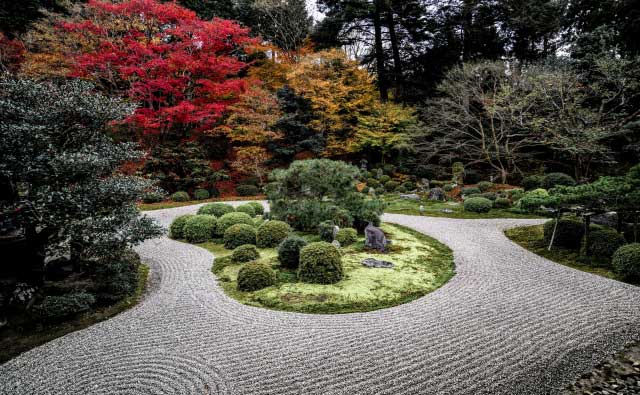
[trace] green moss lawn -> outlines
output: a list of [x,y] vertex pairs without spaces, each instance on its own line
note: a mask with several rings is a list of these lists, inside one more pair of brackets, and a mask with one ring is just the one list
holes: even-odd
[[[396,225],[384,224],[382,228],[393,242],[390,253],[382,254],[365,250],[363,236],[353,245],[342,248],[345,273],[344,279],[336,284],[330,285],[309,284],[298,282],[295,271],[280,269],[276,249],[260,249],[261,260],[271,265],[278,273],[277,285],[253,292],[241,292],[236,290],[236,277],[243,264],[232,264],[229,258],[231,253],[218,243],[207,243],[199,245],[209,250],[216,256],[212,270],[227,295],[245,304],[272,309],[310,313],[347,313],[369,311],[393,306],[414,300],[435,290],[448,281],[454,274],[453,254],[449,248],[433,239],[412,230]],[[363,266],[360,261],[372,257],[392,262],[396,266],[391,269],[376,269]],[[317,241],[317,236],[302,235],[310,241]]]

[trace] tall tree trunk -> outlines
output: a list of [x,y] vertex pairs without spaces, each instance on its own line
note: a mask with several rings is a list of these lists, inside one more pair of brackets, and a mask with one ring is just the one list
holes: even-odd
[[402,87],[402,68],[397,35],[396,33],[394,17],[391,0],[385,0],[386,23],[389,31],[389,39],[390,37],[394,66],[394,70],[393,81],[395,93],[394,99],[398,101],[402,95],[401,89]]
[[382,30],[381,11],[383,8],[383,4],[385,0],[375,0],[374,3],[373,18],[375,38],[375,50],[376,64],[378,76],[378,81],[381,100],[385,102],[388,101],[388,80],[385,68],[385,59],[382,38]]

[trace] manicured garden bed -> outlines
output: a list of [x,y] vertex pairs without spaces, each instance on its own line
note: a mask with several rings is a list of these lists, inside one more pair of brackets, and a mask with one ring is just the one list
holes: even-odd
[[266,196],[241,197],[243,196],[235,196],[231,197],[217,198],[212,198],[204,200],[192,200],[181,202],[177,202],[169,200],[156,203],[139,203],[138,208],[142,211],[149,211],[181,207],[206,203],[216,202],[235,201],[243,201],[264,200]]

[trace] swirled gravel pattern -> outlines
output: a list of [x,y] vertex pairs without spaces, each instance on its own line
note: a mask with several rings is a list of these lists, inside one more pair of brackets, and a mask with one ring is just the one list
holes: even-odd
[[[509,227],[536,224],[539,220],[467,220],[387,215],[384,220],[405,225],[437,238],[454,249],[457,275],[440,289],[412,303],[368,313],[340,315],[309,315],[266,310],[242,305],[223,294],[210,271],[213,256],[204,249],[163,238],[146,242],[137,249],[152,268],[152,283],[146,298],[134,308],[107,321],[63,337],[32,350],[0,366],[0,394],[267,394],[556,394],[579,375],[640,335],[640,288],[563,267],[539,257],[508,241],[502,231]],[[195,211],[197,206],[149,212],[166,226],[177,215]]]

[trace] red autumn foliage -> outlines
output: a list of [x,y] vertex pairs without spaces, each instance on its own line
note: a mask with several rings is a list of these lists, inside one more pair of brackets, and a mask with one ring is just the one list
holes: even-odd
[[99,41],[95,51],[81,54],[77,57],[72,75],[95,80],[111,93],[123,94],[139,103],[140,106],[126,122],[142,130],[143,136],[157,136],[161,138],[170,133],[180,138],[184,138],[211,130],[220,120],[228,106],[234,104],[251,83],[238,76],[248,65],[238,56],[257,44],[256,40],[250,37],[248,30],[231,21],[218,19],[207,21],[200,20],[195,13],[172,2],[164,3],[154,0],[129,0],[117,3],[90,0],[87,6],[91,15],[89,19],[75,23],[62,23],[61,28],[86,36],[89,41]]
[[18,71],[24,59],[25,49],[23,44],[17,40],[12,40],[6,37],[4,34],[0,33],[0,71],[5,71],[10,73],[14,73]]

